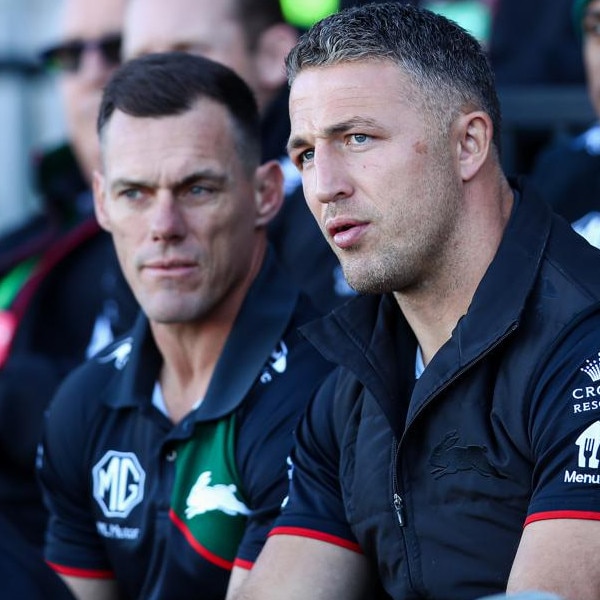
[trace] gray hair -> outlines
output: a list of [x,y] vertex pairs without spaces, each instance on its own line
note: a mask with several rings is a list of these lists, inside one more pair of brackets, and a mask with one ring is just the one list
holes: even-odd
[[431,11],[395,2],[369,4],[344,10],[321,20],[303,34],[286,59],[288,81],[290,85],[303,68],[373,60],[388,60],[396,63],[414,85],[416,98],[441,126],[448,126],[464,106],[474,110],[484,110],[493,122],[495,147],[499,152],[501,116],[493,73],[484,50],[476,39],[452,21]]

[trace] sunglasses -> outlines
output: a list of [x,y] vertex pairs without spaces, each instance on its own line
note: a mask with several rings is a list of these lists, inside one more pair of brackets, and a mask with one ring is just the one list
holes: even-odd
[[120,34],[110,34],[95,40],[87,40],[75,39],[49,48],[40,53],[40,57],[43,67],[51,71],[59,71],[75,73],[79,70],[83,53],[93,49],[99,51],[107,65],[114,66],[120,65],[121,60],[121,50],[122,38]]

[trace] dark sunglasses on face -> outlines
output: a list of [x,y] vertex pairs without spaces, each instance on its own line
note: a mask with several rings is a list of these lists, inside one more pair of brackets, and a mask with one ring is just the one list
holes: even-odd
[[106,63],[111,66],[117,66],[120,62],[120,58],[122,38],[120,34],[111,34],[95,40],[90,40],[74,39],[47,49],[40,54],[40,56],[43,66],[49,70],[54,71],[76,72],[79,68],[81,63],[81,59],[84,51],[92,49],[99,51]]

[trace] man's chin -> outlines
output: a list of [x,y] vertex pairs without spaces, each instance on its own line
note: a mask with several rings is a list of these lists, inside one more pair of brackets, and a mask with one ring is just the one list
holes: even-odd
[[385,293],[391,290],[389,283],[377,277],[376,273],[372,271],[351,269],[347,270],[343,270],[346,281],[351,288],[360,294],[380,294]]

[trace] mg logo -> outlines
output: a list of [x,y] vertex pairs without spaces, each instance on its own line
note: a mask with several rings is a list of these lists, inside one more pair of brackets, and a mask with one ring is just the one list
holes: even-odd
[[118,517],[123,518],[127,517],[133,508],[143,500],[145,473],[134,453],[122,452],[112,450],[107,452],[104,456],[94,467],[92,472],[93,480],[93,495],[106,517]]

